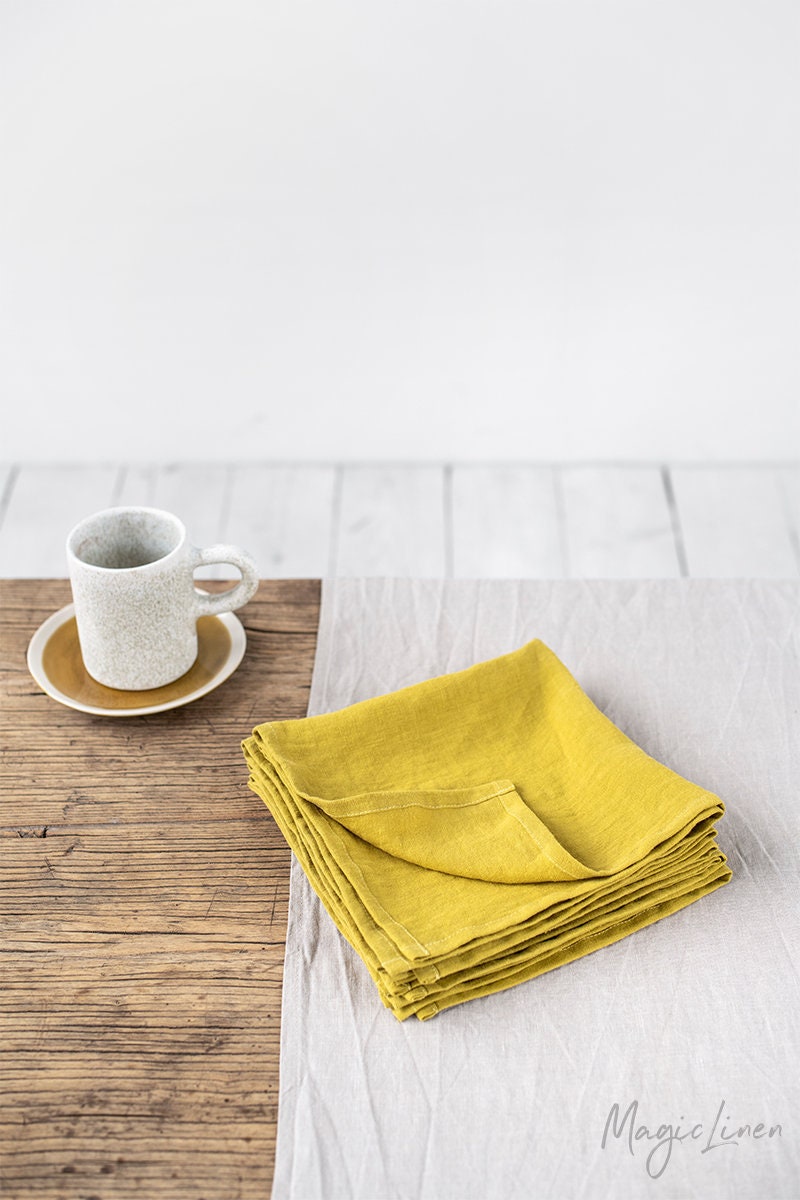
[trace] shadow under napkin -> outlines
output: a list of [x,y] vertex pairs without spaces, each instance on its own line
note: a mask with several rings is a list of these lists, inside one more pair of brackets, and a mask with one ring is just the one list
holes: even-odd
[[595,707],[565,667],[541,641],[532,641],[513,653],[318,717],[260,725],[243,745],[253,790],[265,801],[331,917],[367,965],[384,1004],[401,1020],[413,1014],[423,1020],[454,1004],[509,987],[611,943],[683,907],[730,880],[731,874],[715,841],[713,823],[724,811],[720,799],[675,774],[642,751]]

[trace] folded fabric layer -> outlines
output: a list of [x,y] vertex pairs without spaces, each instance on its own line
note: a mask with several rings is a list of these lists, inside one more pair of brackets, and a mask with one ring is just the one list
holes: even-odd
[[719,799],[650,758],[597,709],[560,661],[541,641],[533,641],[511,654],[322,716],[260,725],[243,744],[253,790],[265,801],[331,917],[365,962],[384,1004],[401,1020],[413,1014],[424,1020],[449,1006],[511,986],[587,954],[680,909],[728,881],[731,873],[715,841],[714,821],[725,811]]

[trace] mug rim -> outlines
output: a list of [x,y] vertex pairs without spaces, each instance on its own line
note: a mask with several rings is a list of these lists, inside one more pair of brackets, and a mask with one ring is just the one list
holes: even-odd
[[[144,570],[165,563],[185,545],[187,538],[187,532],[184,522],[175,514],[169,511],[151,506],[131,505],[121,505],[99,510],[84,517],[70,530],[66,540],[66,548],[69,559],[79,565],[81,569],[115,575]],[[84,528],[94,522],[120,515],[126,513],[134,515],[144,514],[164,519],[171,524],[178,534],[178,540],[171,550],[159,557],[138,565],[127,567],[109,567],[89,562],[79,556],[74,547],[75,540]]]

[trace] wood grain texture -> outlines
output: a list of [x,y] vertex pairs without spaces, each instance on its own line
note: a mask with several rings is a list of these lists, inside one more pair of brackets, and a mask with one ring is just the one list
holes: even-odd
[[456,577],[479,578],[560,578],[564,575],[562,522],[558,504],[554,468],[522,465],[507,466],[454,466],[452,474],[453,573]]
[[675,577],[680,573],[670,512],[661,471],[656,467],[586,467],[564,467],[561,474],[569,578],[652,578]]
[[119,466],[101,465],[23,465],[14,478],[0,532],[0,575],[6,577],[31,577],[67,574],[65,544],[68,533],[79,520],[111,504],[120,473]]
[[444,468],[437,466],[348,466],[342,472],[341,499],[332,574],[343,576],[443,577],[445,573],[447,557],[444,511]]
[[[118,503],[151,504],[182,515],[194,543],[233,542],[251,551],[264,578],[289,578],[352,575],[559,578],[567,577],[796,576],[800,568],[800,469],[797,465],[686,467],[591,464],[563,467],[530,464],[349,466],[257,463],[83,466],[0,465],[0,576],[66,576],[64,541],[72,523],[95,509]],[[231,573],[225,565],[202,569],[201,578],[224,578]]]
[[798,566],[779,469],[765,466],[727,467],[688,467],[672,468],[671,473],[690,575],[694,577],[767,578],[793,578],[798,574]]
[[[113,501],[114,505],[142,505],[160,508],[176,513],[185,524],[191,543],[204,548],[224,541],[224,525],[229,502],[232,468],[225,464],[178,463],[154,465],[130,464],[121,470]],[[196,573],[197,579],[222,579],[231,577],[231,567],[221,564],[200,568]]]
[[319,614],[319,585],[312,580],[267,582],[240,613],[249,643],[240,669],[216,691],[181,709],[134,719],[104,719],[62,708],[40,691],[25,669],[26,644],[43,619],[70,599],[66,581],[0,580],[0,862],[0,970],[0,1195],[18,1200],[147,1198],[248,1200],[269,1195],[277,1115],[280,1000],[288,899],[289,851],[267,810],[250,790],[239,742],[262,720],[299,717],[306,712]]
[[0,529],[2,529],[14,484],[18,473],[18,468],[10,464],[0,464]]
[[800,466],[795,465],[778,468],[777,473],[778,487],[783,509],[785,513],[790,541],[798,574],[800,574]]
[[327,574],[330,560],[336,472],[332,466],[298,465],[238,464],[233,468],[230,500],[223,539],[244,546],[255,558],[261,575],[272,578],[320,577]]

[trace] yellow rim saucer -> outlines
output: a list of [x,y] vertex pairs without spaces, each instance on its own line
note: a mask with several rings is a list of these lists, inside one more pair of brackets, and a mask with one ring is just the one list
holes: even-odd
[[158,688],[141,691],[127,691],[109,688],[98,683],[87,672],[82,660],[73,603],[48,617],[32,637],[27,654],[28,670],[42,690],[53,699],[76,710],[96,715],[126,717],[160,712],[187,704],[216,688],[233,673],[241,661],[246,647],[246,636],[242,624],[232,612],[198,619],[198,657],[190,670],[177,680]]

